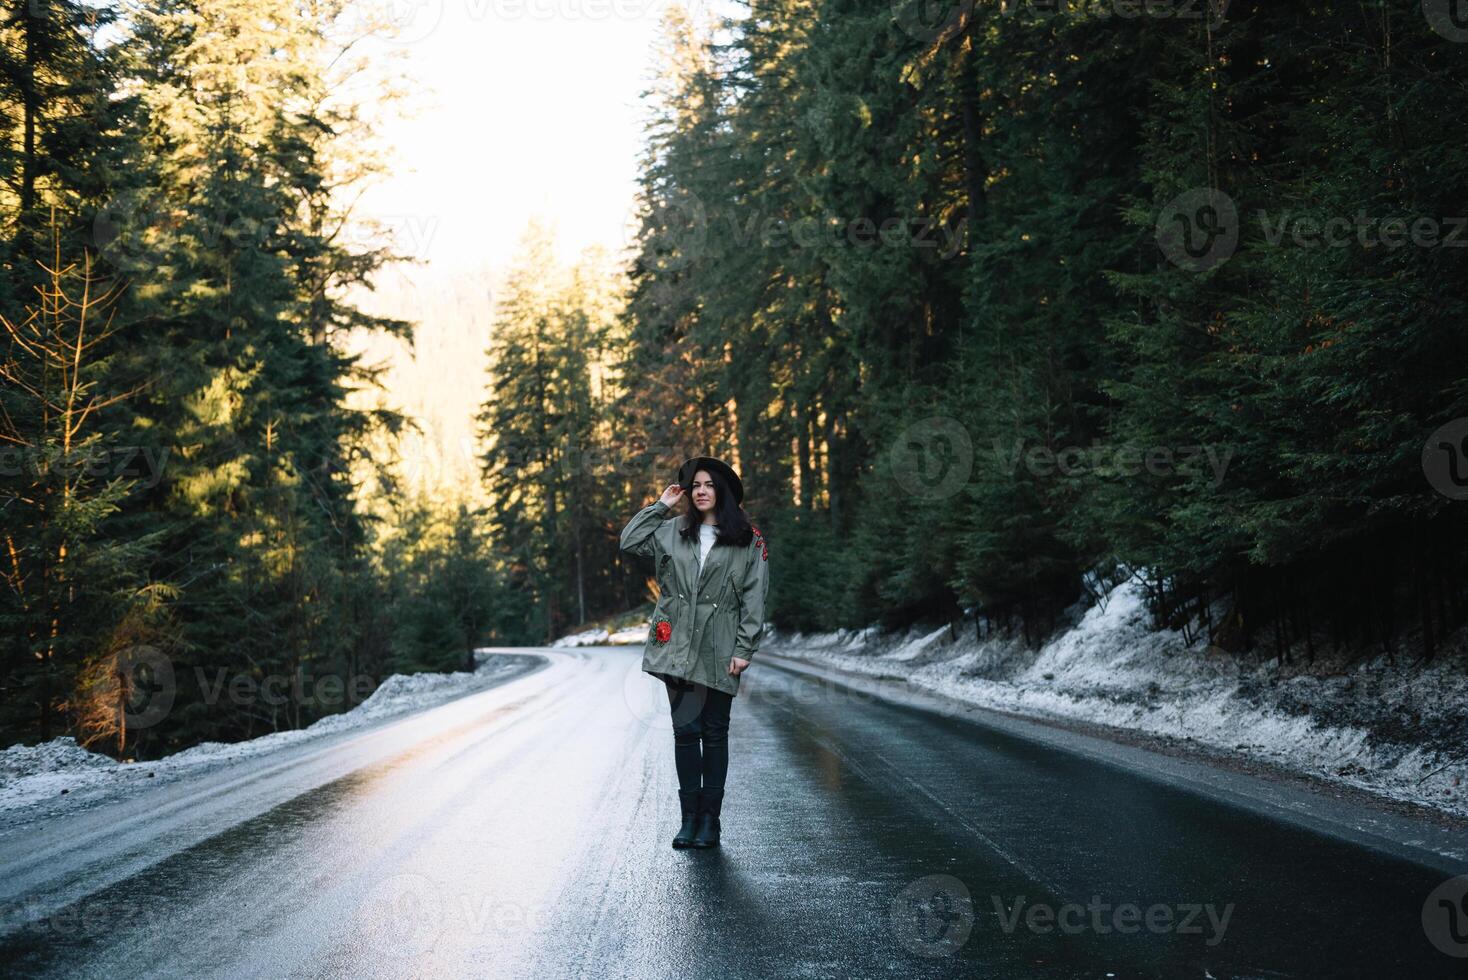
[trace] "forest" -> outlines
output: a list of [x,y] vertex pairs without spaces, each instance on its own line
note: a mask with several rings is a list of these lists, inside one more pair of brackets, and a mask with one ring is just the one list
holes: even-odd
[[80,744],[128,758],[154,757],[206,740],[231,741],[302,726],[358,703],[391,673],[471,667],[473,647],[514,627],[515,598],[504,595],[481,521],[468,505],[430,501],[399,484],[384,450],[407,436],[414,423],[399,412],[352,408],[349,394],[376,386],[378,369],[347,351],[353,332],[411,337],[414,324],[365,314],[349,297],[397,256],[362,233],[343,235],[354,190],[384,166],[364,99],[388,98],[359,84],[370,67],[350,43],[365,27],[345,3],[215,0],[114,5],[16,0],[0,14],[0,481],[0,735],[11,741],[74,735]]
[[[1325,648],[1428,661],[1465,619],[1468,474],[1468,31],[1447,3],[1369,0],[1358,3],[751,0],[727,23],[669,8],[650,88],[635,248],[563,266],[534,227],[496,296],[488,384],[477,412],[484,503],[430,501],[396,486],[379,446],[412,424],[398,412],[350,408],[347,393],[377,381],[343,343],[355,331],[411,336],[413,323],[367,315],[345,297],[398,257],[337,239],[346,197],[381,164],[332,28],[346,2],[150,0],[121,16],[72,0],[9,4],[0,25],[0,344],[0,733],[14,741],[74,733],[108,752],[147,755],[304,724],[361,696],[329,698],[314,680],[463,667],[479,643],[540,644],[646,603],[649,570],[617,549],[617,531],[697,452],[727,457],[744,478],[745,507],[771,543],[771,622],[794,632],[933,622],[1040,643],[1075,601],[1140,575],[1156,622],[1241,657],[1310,659]],[[172,670],[178,694],[167,719],[130,735],[115,720],[148,658]],[[301,679],[277,705],[219,703],[200,680],[216,670]]]

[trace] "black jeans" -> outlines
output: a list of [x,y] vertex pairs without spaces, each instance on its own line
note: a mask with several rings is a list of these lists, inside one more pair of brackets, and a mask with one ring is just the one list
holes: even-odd
[[728,730],[731,707],[734,695],[688,680],[663,678],[668,695],[674,734],[675,764],[681,791],[690,791],[702,788],[724,789],[728,765]]

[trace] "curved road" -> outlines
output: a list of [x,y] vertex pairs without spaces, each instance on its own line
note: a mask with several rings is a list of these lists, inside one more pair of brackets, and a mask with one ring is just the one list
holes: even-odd
[[666,698],[629,648],[536,651],[525,672],[497,686],[403,720],[313,743],[62,818],[0,830],[0,957],[6,976],[167,977],[1199,977],[1463,976],[1468,960],[1447,955],[1456,936],[1424,920],[1424,904],[1456,871],[1350,843],[993,726],[933,715],[763,662],[752,668],[734,705],[723,849],[674,851],[667,843],[679,823]]

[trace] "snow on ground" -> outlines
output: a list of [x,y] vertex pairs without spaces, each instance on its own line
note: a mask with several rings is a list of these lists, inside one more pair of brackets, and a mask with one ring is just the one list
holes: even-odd
[[597,627],[582,632],[561,637],[552,642],[549,646],[558,648],[603,645],[607,643],[610,635],[608,629]]
[[1036,650],[1026,650],[1018,639],[976,639],[971,631],[953,640],[948,627],[886,638],[871,631],[817,635],[769,634],[765,649],[866,674],[904,677],[909,684],[969,703],[1038,718],[1076,720],[1187,740],[1468,817],[1468,761],[1462,749],[1468,730],[1468,633],[1426,666],[1389,666],[1379,659],[1350,665],[1280,665],[1187,645],[1179,632],[1151,630],[1140,587],[1134,580],[1114,588],[1102,603],[1077,612],[1078,621]]
[[649,630],[648,623],[615,631],[599,627],[559,638],[551,643],[552,647],[570,647],[612,645],[630,645],[643,643],[647,638]]
[[0,812],[12,811],[65,794],[79,796],[144,779],[171,778],[243,758],[252,757],[315,738],[360,727],[379,720],[426,708],[487,687],[523,662],[512,655],[480,653],[477,668],[473,672],[394,674],[387,678],[364,702],[348,711],[324,717],[304,729],[277,732],[246,741],[232,743],[206,742],[155,761],[123,763],[81,747],[69,735],[36,745],[14,745],[0,752]]

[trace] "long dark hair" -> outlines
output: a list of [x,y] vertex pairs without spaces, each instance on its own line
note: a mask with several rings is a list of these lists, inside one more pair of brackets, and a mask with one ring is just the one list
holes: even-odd
[[[743,508],[735,502],[732,488],[719,468],[707,467],[715,492],[715,519],[718,529],[714,543],[738,546],[748,546],[753,539],[752,523]],[[701,518],[692,500],[691,489],[685,488],[686,509],[681,522],[679,533],[684,540],[691,543],[697,543]]]

